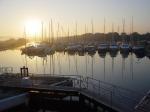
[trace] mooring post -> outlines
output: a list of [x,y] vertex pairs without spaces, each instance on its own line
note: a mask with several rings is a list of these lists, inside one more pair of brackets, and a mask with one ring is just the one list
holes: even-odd
[[21,75],[21,77],[28,77],[29,76],[28,67],[27,69],[24,65],[21,69],[20,67]]

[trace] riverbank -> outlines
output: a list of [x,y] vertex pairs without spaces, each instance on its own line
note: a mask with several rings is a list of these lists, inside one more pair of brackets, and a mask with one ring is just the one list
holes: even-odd
[[0,42],[0,51],[9,50],[7,49],[12,49],[23,46],[24,44],[25,46],[26,40],[22,38],[18,39],[12,39],[1,41]]

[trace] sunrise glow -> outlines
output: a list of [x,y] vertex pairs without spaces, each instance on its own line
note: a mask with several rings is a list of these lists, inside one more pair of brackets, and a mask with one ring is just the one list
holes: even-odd
[[41,22],[37,20],[29,20],[25,22],[25,24],[26,32],[31,35],[35,35],[35,33],[39,33],[41,28]]

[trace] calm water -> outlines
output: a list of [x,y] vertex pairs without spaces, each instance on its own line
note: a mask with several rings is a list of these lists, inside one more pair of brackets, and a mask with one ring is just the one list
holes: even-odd
[[123,87],[138,91],[145,92],[147,92],[150,88],[150,83],[149,85],[150,77],[150,67],[149,69],[150,63],[150,59],[146,57],[141,58],[137,58],[134,54],[130,54],[125,58],[124,59],[120,53],[118,53],[116,57],[111,57],[109,53],[107,53],[105,57],[100,57],[98,53],[92,56],[86,54],[83,56],[79,56],[78,54],[74,55],[69,55],[66,53],[55,53],[54,55],[50,55],[46,57],[36,57],[38,56],[33,57],[29,57],[21,54],[20,50],[8,50],[6,51],[1,51],[0,54],[0,66],[7,67],[11,67],[15,68],[13,72],[20,72],[20,67],[21,67],[27,64],[30,73],[39,74],[48,74],[55,75],[53,74],[70,75],[79,75],[88,76],[107,82]]

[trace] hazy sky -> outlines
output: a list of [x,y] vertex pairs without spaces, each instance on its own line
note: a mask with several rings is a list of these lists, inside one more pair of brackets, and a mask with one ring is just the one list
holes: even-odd
[[122,30],[122,18],[125,18],[126,22],[125,28],[127,33],[128,32],[129,32],[131,20],[131,19],[133,15],[134,21],[134,31],[137,31],[141,33],[150,32],[150,0],[0,0],[0,36],[22,36],[24,27],[25,21],[30,20],[35,20],[44,21],[45,25],[47,25],[51,18],[53,19],[55,30],[57,29],[56,23],[57,25],[58,21],[63,27],[64,31],[65,31],[69,28],[72,34],[75,30],[75,21],[77,21],[78,27],[78,34],[80,34],[84,32],[84,28],[85,24],[87,25],[89,33],[90,31],[91,33],[91,22],[90,24],[91,19],[93,19],[94,27],[94,32],[103,32],[103,26],[104,16],[106,19],[106,30],[107,32],[111,31],[111,26],[113,22],[114,23],[114,27],[116,32],[119,25],[120,29],[120,33]]

